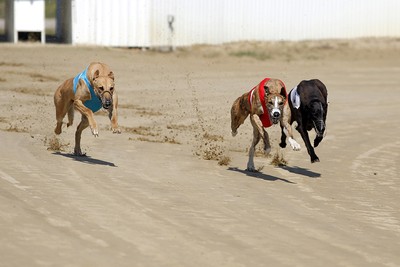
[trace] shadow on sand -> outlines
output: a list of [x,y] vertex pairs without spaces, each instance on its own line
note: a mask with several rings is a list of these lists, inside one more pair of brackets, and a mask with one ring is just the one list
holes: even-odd
[[229,167],[228,170],[231,171],[239,172],[240,173],[245,174],[248,176],[268,181],[282,181],[287,183],[296,184],[286,179],[281,178],[269,175],[259,172],[251,172],[246,170],[242,170],[236,167]]
[[52,154],[61,156],[69,158],[79,162],[81,162],[94,165],[102,165],[106,166],[117,167],[114,163],[97,159],[92,158],[89,156],[78,156],[71,154],[67,153],[56,152],[52,153]]
[[321,176],[321,174],[319,173],[314,172],[304,168],[296,166],[280,166],[280,168],[285,170],[291,173],[297,174],[300,175],[307,176],[311,178],[317,178]]

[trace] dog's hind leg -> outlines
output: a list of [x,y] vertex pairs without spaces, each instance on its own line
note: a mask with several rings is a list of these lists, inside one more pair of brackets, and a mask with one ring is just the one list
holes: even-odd
[[248,117],[249,113],[243,106],[243,99],[242,101],[243,96],[235,100],[234,104],[232,105],[231,112],[231,124],[232,136],[236,136],[237,134],[237,129],[241,126],[239,125],[243,124],[247,117]]
[[256,171],[254,164],[254,160],[255,148],[256,146],[259,142],[261,138],[261,134],[260,134],[258,129],[257,128],[253,126],[253,138],[251,146],[249,152],[249,159],[247,165],[247,169],[245,170],[252,172],[256,172]]
[[264,133],[262,137],[263,138],[264,146],[264,154],[268,156],[271,151],[271,147],[270,143],[269,136],[268,132],[264,129],[263,130]]
[[[55,103],[56,111],[56,119],[57,123],[56,127],[54,131],[57,135],[61,134],[62,130],[62,129],[63,120],[68,111],[68,114],[69,112],[70,107],[71,109],[72,103],[70,102],[64,102],[60,99],[62,98],[55,98],[54,103]],[[69,114],[68,115],[69,118]]]
[[62,125],[63,121],[62,123],[62,117],[59,121],[59,119],[57,119],[57,123],[56,127],[54,131],[57,135],[61,134],[62,130]]
[[[252,144],[249,151],[249,159],[247,165],[247,171],[255,172],[256,170],[254,164],[254,160],[255,148],[256,146],[259,142],[261,138],[263,139],[264,143],[264,145],[265,153],[268,154],[270,150],[269,142],[269,138],[267,133],[262,126],[261,122],[258,117],[258,115],[253,114],[251,115],[250,116],[250,120],[253,127],[253,139]],[[266,141],[269,147],[269,151],[267,151],[266,145]]]
[[81,121],[78,126],[75,135],[75,142],[74,155],[79,156],[84,156],[87,154],[82,153],[80,144],[81,140],[81,135],[83,130],[89,126],[89,123],[87,117],[84,115],[82,115],[82,117]]
[[71,126],[73,124],[74,116],[74,109],[72,103],[68,110],[68,120],[67,127]]

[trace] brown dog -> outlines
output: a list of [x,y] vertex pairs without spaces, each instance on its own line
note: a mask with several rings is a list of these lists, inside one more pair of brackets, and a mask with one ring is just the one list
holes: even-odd
[[73,124],[74,114],[74,109],[78,110],[82,115],[81,121],[77,128],[75,135],[75,143],[74,154],[80,156],[84,156],[81,150],[80,144],[82,131],[90,125],[93,136],[98,137],[98,129],[97,124],[94,118],[94,113],[103,107],[109,111],[109,117],[111,121],[111,126],[113,133],[121,133],[117,120],[117,110],[118,100],[114,85],[114,74],[106,64],[97,62],[93,62],[81,73],[74,78],[67,79],[59,86],[54,95],[54,102],[56,110],[56,115],[57,125],[54,132],[58,135],[62,132],[63,119],[68,112],[68,119],[67,128]]
[[271,150],[269,136],[265,128],[270,127],[270,126],[279,122],[284,123],[285,120],[282,120],[283,114],[283,109],[287,99],[286,89],[284,83],[278,79],[266,78],[255,87],[235,100],[231,109],[231,123],[232,135],[235,136],[240,125],[244,123],[245,119],[250,115],[250,119],[253,127],[253,140],[249,152],[249,159],[247,165],[247,171],[256,171],[254,164],[254,157],[255,147],[262,137],[264,144],[264,150],[265,154],[269,154]]

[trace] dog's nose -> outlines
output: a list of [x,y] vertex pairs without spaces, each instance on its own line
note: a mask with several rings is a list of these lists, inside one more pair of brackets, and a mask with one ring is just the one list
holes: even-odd
[[320,132],[322,136],[324,132],[325,131],[325,127],[323,126],[322,125]]
[[316,125],[317,135],[322,136],[325,130],[325,124],[323,120],[320,120],[316,122]]
[[103,107],[107,109],[111,106],[112,102],[110,100],[106,100],[103,105]]
[[278,118],[280,115],[280,113],[276,111],[273,113],[273,117]]

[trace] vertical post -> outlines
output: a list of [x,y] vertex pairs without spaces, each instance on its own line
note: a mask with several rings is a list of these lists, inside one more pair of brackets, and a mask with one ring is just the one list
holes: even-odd
[[169,15],[167,16],[168,26],[170,31],[169,35],[169,39],[170,51],[175,51],[174,42],[174,27],[173,22],[174,24],[175,19],[173,15]]
[[14,6],[14,0],[6,0],[5,5],[5,30],[6,40],[10,42],[14,42],[15,38],[15,26],[14,19],[15,21]]

